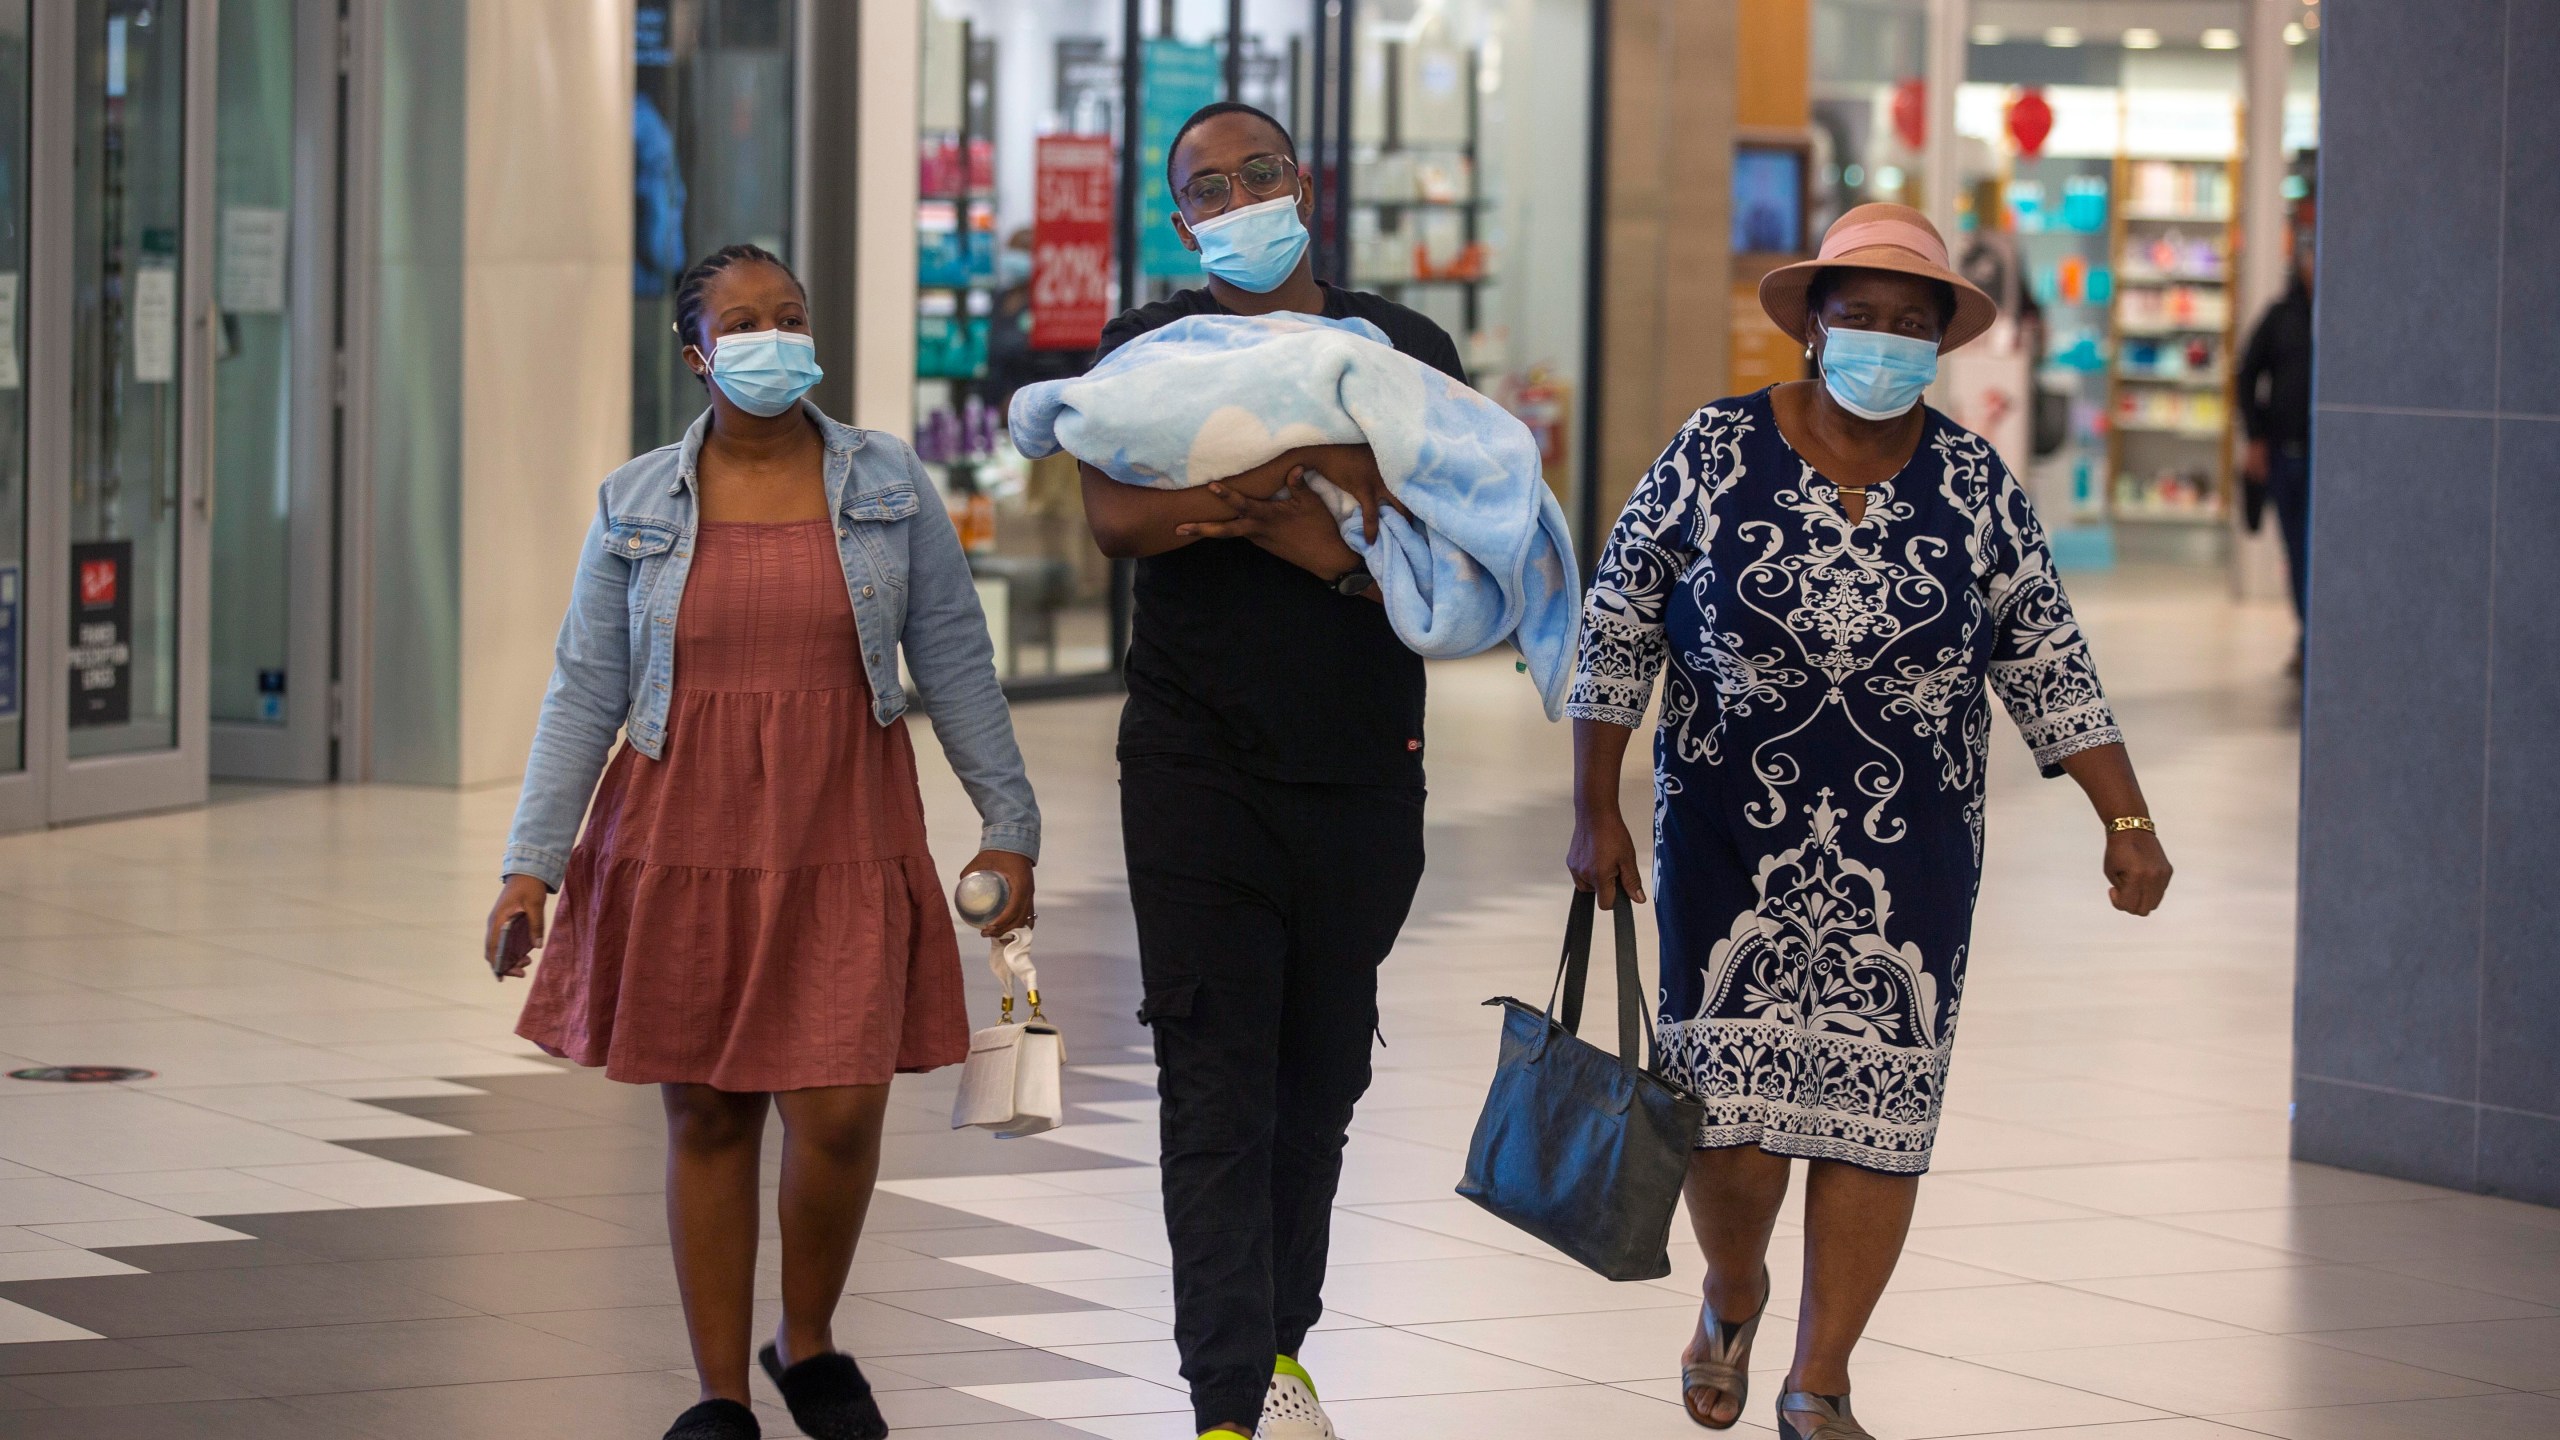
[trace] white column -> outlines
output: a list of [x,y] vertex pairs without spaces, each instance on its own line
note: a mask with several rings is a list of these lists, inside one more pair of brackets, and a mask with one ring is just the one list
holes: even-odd
[[[2282,32],[2295,7],[2291,0],[2247,0],[2243,58],[2243,170],[2239,203],[2243,249],[2233,273],[2240,320],[2237,343],[2244,345],[2259,316],[2286,288],[2290,266],[2289,227],[2282,187],[2287,163],[2283,145],[2284,107],[2292,58]],[[2271,518],[2258,535],[2236,532],[2231,580],[2236,597],[2253,600],[2280,600],[2286,593],[2281,547]],[[2235,424],[2235,445],[2244,442]]]
[[601,479],[630,455],[632,124],[634,17],[632,0],[471,0],[468,19],[463,216],[459,574],[460,647],[456,782],[468,785],[520,774],[552,663],[553,644]]
[[1956,92],[1967,76],[1971,0],[1929,0],[1926,57],[1927,118],[1924,146],[1924,199],[1926,212],[1954,248],[1961,156],[1956,135]]
[[916,230],[920,49],[923,0],[863,0],[860,8],[857,146],[860,202],[857,209],[854,407],[848,423],[912,438],[915,403]]

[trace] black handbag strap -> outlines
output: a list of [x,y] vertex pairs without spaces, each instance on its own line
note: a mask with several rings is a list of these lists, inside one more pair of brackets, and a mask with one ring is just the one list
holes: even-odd
[[[1623,893],[1612,911],[1615,932],[1618,1015],[1618,1050],[1622,1063],[1630,1070],[1649,1069],[1658,1059],[1658,1044],[1650,1006],[1644,1004],[1633,907]],[[1569,1033],[1578,1035],[1588,977],[1589,958],[1595,920],[1596,895],[1577,890],[1571,906],[1562,957],[1546,1013]]]
[[1571,910],[1557,977],[1546,1011],[1569,1033],[1578,1034],[1583,1005],[1596,904],[1593,894],[1577,891]]

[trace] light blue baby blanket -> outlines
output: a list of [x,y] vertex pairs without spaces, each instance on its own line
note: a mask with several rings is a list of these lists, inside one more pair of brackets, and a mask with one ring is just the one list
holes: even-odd
[[1321,479],[1311,487],[1336,512],[1345,539],[1377,576],[1390,621],[1403,643],[1428,658],[1467,657],[1510,639],[1524,659],[1551,719],[1559,718],[1571,668],[1578,604],[1569,537],[1560,507],[1542,477],[1537,446],[1524,424],[1486,397],[1393,348],[1369,321],[1291,314],[1187,317],[1126,343],[1081,377],[1025,386],[1013,398],[1008,423],[1016,447],[1035,459],[1064,449],[1124,483],[1162,489],[1188,488],[1243,473],[1290,449],[1318,444],[1368,444],[1389,489],[1419,523],[1382,509],[1378,542],[1367,542],[1357,502]]

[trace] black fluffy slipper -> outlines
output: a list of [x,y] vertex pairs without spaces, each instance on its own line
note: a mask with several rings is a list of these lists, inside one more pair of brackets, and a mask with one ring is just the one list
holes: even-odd
[[723,1397],[699,1402],[683,1412],[665,1434],[664,1440],[761,1440],[760,1424],[749,1407]]
[[870,1385],[853,1356],[838,1351],[809,1357],[784,1368],[774,1345],[767,1343],[759,1353],[760,1362],[781,1393],[796,1424],[813,1440],[883,1440],[891,1431],[874,1400]]

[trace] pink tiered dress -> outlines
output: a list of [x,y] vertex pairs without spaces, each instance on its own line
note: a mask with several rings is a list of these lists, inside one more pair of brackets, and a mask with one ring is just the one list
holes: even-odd
[[566,871],[558,908],[516,1033],[621,1082],[698,1082],[741,1093],[874,1083],[965,1059],[967,1032],[958,946],[926,842],[913,748],[904,721],[878,726],[831,522],[701,524],[678,620],[673,693],[662,760],[623,747],[608,767]]

